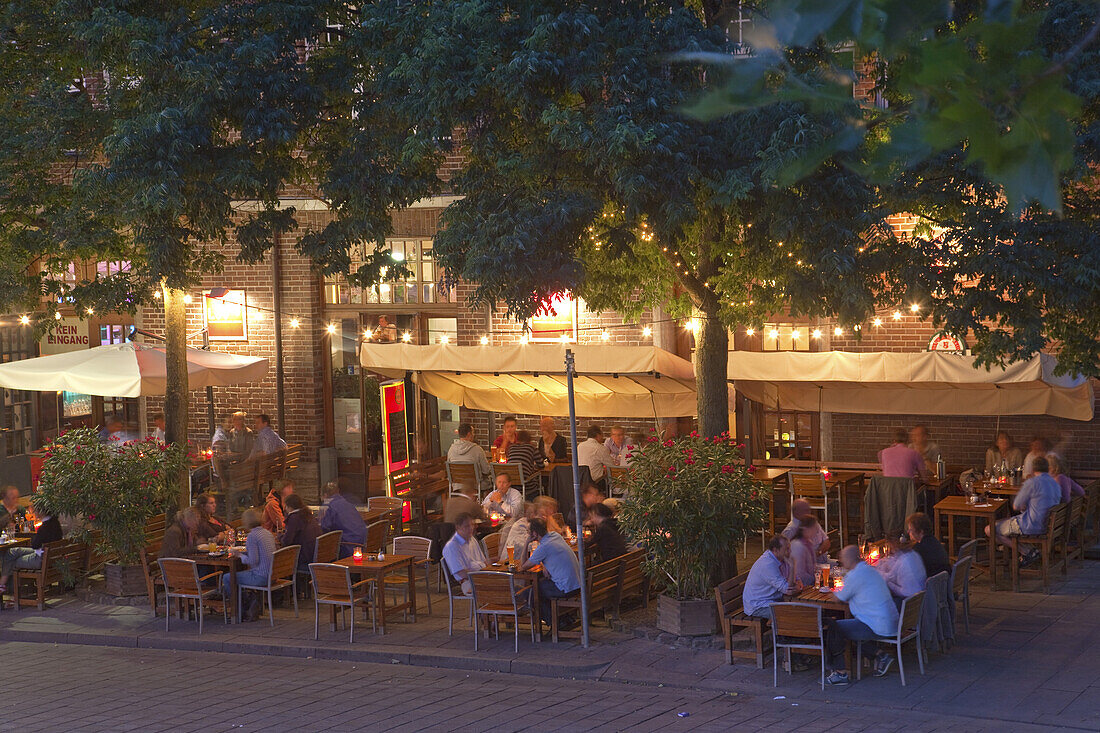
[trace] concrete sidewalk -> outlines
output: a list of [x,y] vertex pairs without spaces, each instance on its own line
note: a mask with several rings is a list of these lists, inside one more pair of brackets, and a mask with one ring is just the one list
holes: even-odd
[[[519,654],[514,653],[511,635],[484,641],[481,651],[473,652],[472,632],[463,615],[467,604],[459,603],[454,636],[447,636],[447,597],[433,594],[433,615],[428,615],[422,599],[418,622],[394,622],[385,636],[371,634],[369,625],[357,624],[356,643],[348,644],[346,630],[330,632],[323,618],[319,642],[313,639],[313,603],[306,601],[297,620],[292,611],[277,609],[274,629],[266,621],[227,626],[211,614],[200,638],[196,622],[173,619],[172,631],[165,634],[163,617],[154,619],[147,608],[95,606],[68,598],[56,601],[46,612],[0,612],[0,641],[42,642],[342,660],[592,680],[788,698],[792,702],[832,702],[947,714],[978,719],[1100,730],[1100,562],[1088,561],[1071,569],[1068,579],[1055,584],[1051,594],[990,592],[987,583],[976,581],[970,635],[959,628],[955,647],[948,654],[930,653],[925,675],[918,674],[915,656],[907,655],[908,687],[901,687],[896,669],[882,679],[867,678],[846,688],[820,690],[816,671],[780,676],[779,689],[772,688],[772,672],[743,663],[727,665],[722,650],[689,648],[610,630],[599,622],[593,627],[593,647],[584,651],[575,640],[532,644],[521,628]],[[652,609],[631,611],[624,619],[629,625],[652,623]]]

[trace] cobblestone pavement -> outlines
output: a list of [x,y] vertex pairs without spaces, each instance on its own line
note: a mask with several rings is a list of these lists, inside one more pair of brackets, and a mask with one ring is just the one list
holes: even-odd
[[1037,731],[1051,728],[908,710],[890,709],[826,699],[813,701],[743,693],[691,691],[641,687],[611,682],[576,681],[517,675],[323,660],[214,653],[8,642],[0,643],[0,669],[17,671],[18,690],[9,685],[9,709],[0,723],[0,731],[163,731],[209,733],[224,731],[513,731],[524,729],[585,731],[716,731],[797,730],[803,733],[819,731]]

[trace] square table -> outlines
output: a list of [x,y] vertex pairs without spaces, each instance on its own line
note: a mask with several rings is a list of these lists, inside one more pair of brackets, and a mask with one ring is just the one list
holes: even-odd
[[[941,517],[948,518],[947,544],[949,557],[955,558],[954,517],[967,517],[970,521],[971,537],[981,539],[977,533],[977,519],[984,519],[989,527],[994,527],[998,514],[1008,506],[1007,499],[991,498],[986,505],[970,504],[965,496],[948,496],[937,503],[934,508],[935,515],[934,519],[936,532],[940,533]],[[989,547],[989,569],[992,587],[996,590],[996,545],[995,532],[991,532],[987,539]]]
[[198,565],[214,567],[229,574],[230,582],[230,588],[229,597],[222,600],[228,610],[231,610],[230,617],[230,623],[235,624],[240,623],[240,609],[235,608],[238,592],[237,572],[245,567],[238,556],[231,556],[225,552],[212,556],[205,552],[199,552],[187,556],[187,558],[195,561]]
[[[407,555],[385,555],[385,559],[381,561],[364,558],[357,563],[352,556],[338,560],[336,564],[348,567],[352,574],[360,578],[369,578],[375,581],[374,607],[380,631],[384,636],[387,615],[400,611],[408,611],[416,621],[416,592],[415,583],[416,577],[414,564],[417,558]],[[402,604],[386,605],[385,577],[404,567],[407,586],[407,598]],[[336,618],[336,606],[331,608],[331,623],[334,629]]]

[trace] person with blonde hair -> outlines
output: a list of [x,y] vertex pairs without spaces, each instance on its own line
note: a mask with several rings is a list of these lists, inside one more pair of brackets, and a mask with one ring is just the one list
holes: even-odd
[[[267,584],[273,563],[273,556],[277,548],[275,536],[268,530],[261,526],[262,520],[261,514],[255,509],[246,509],[241,517],[243,531],[247,532],[244,552],[230,550],[231,556],[236,556],[248,568],[237,573],[237,585],[263,586]],[[247,609],[238,609],[242,621],[253,621],[258,618],[261,605],[259,595],[254,595],[247,604]],[[230,603],[236,600],[229,597],[230,589],[230,577],[227,573],[223,578],[223,595]]]

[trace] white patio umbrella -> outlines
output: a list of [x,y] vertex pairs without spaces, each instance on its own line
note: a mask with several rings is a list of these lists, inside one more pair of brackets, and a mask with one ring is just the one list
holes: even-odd
[[[11,362],[0,365],[0,388],[39,391],[66,391],[91,395],[116,397],[163,396],[167,388],[165,347],[129,342]],[[211,386],[224,386],[261,379],[268,371],[268,360],[264,358],[187,348],[188,386],[191,390]]]

